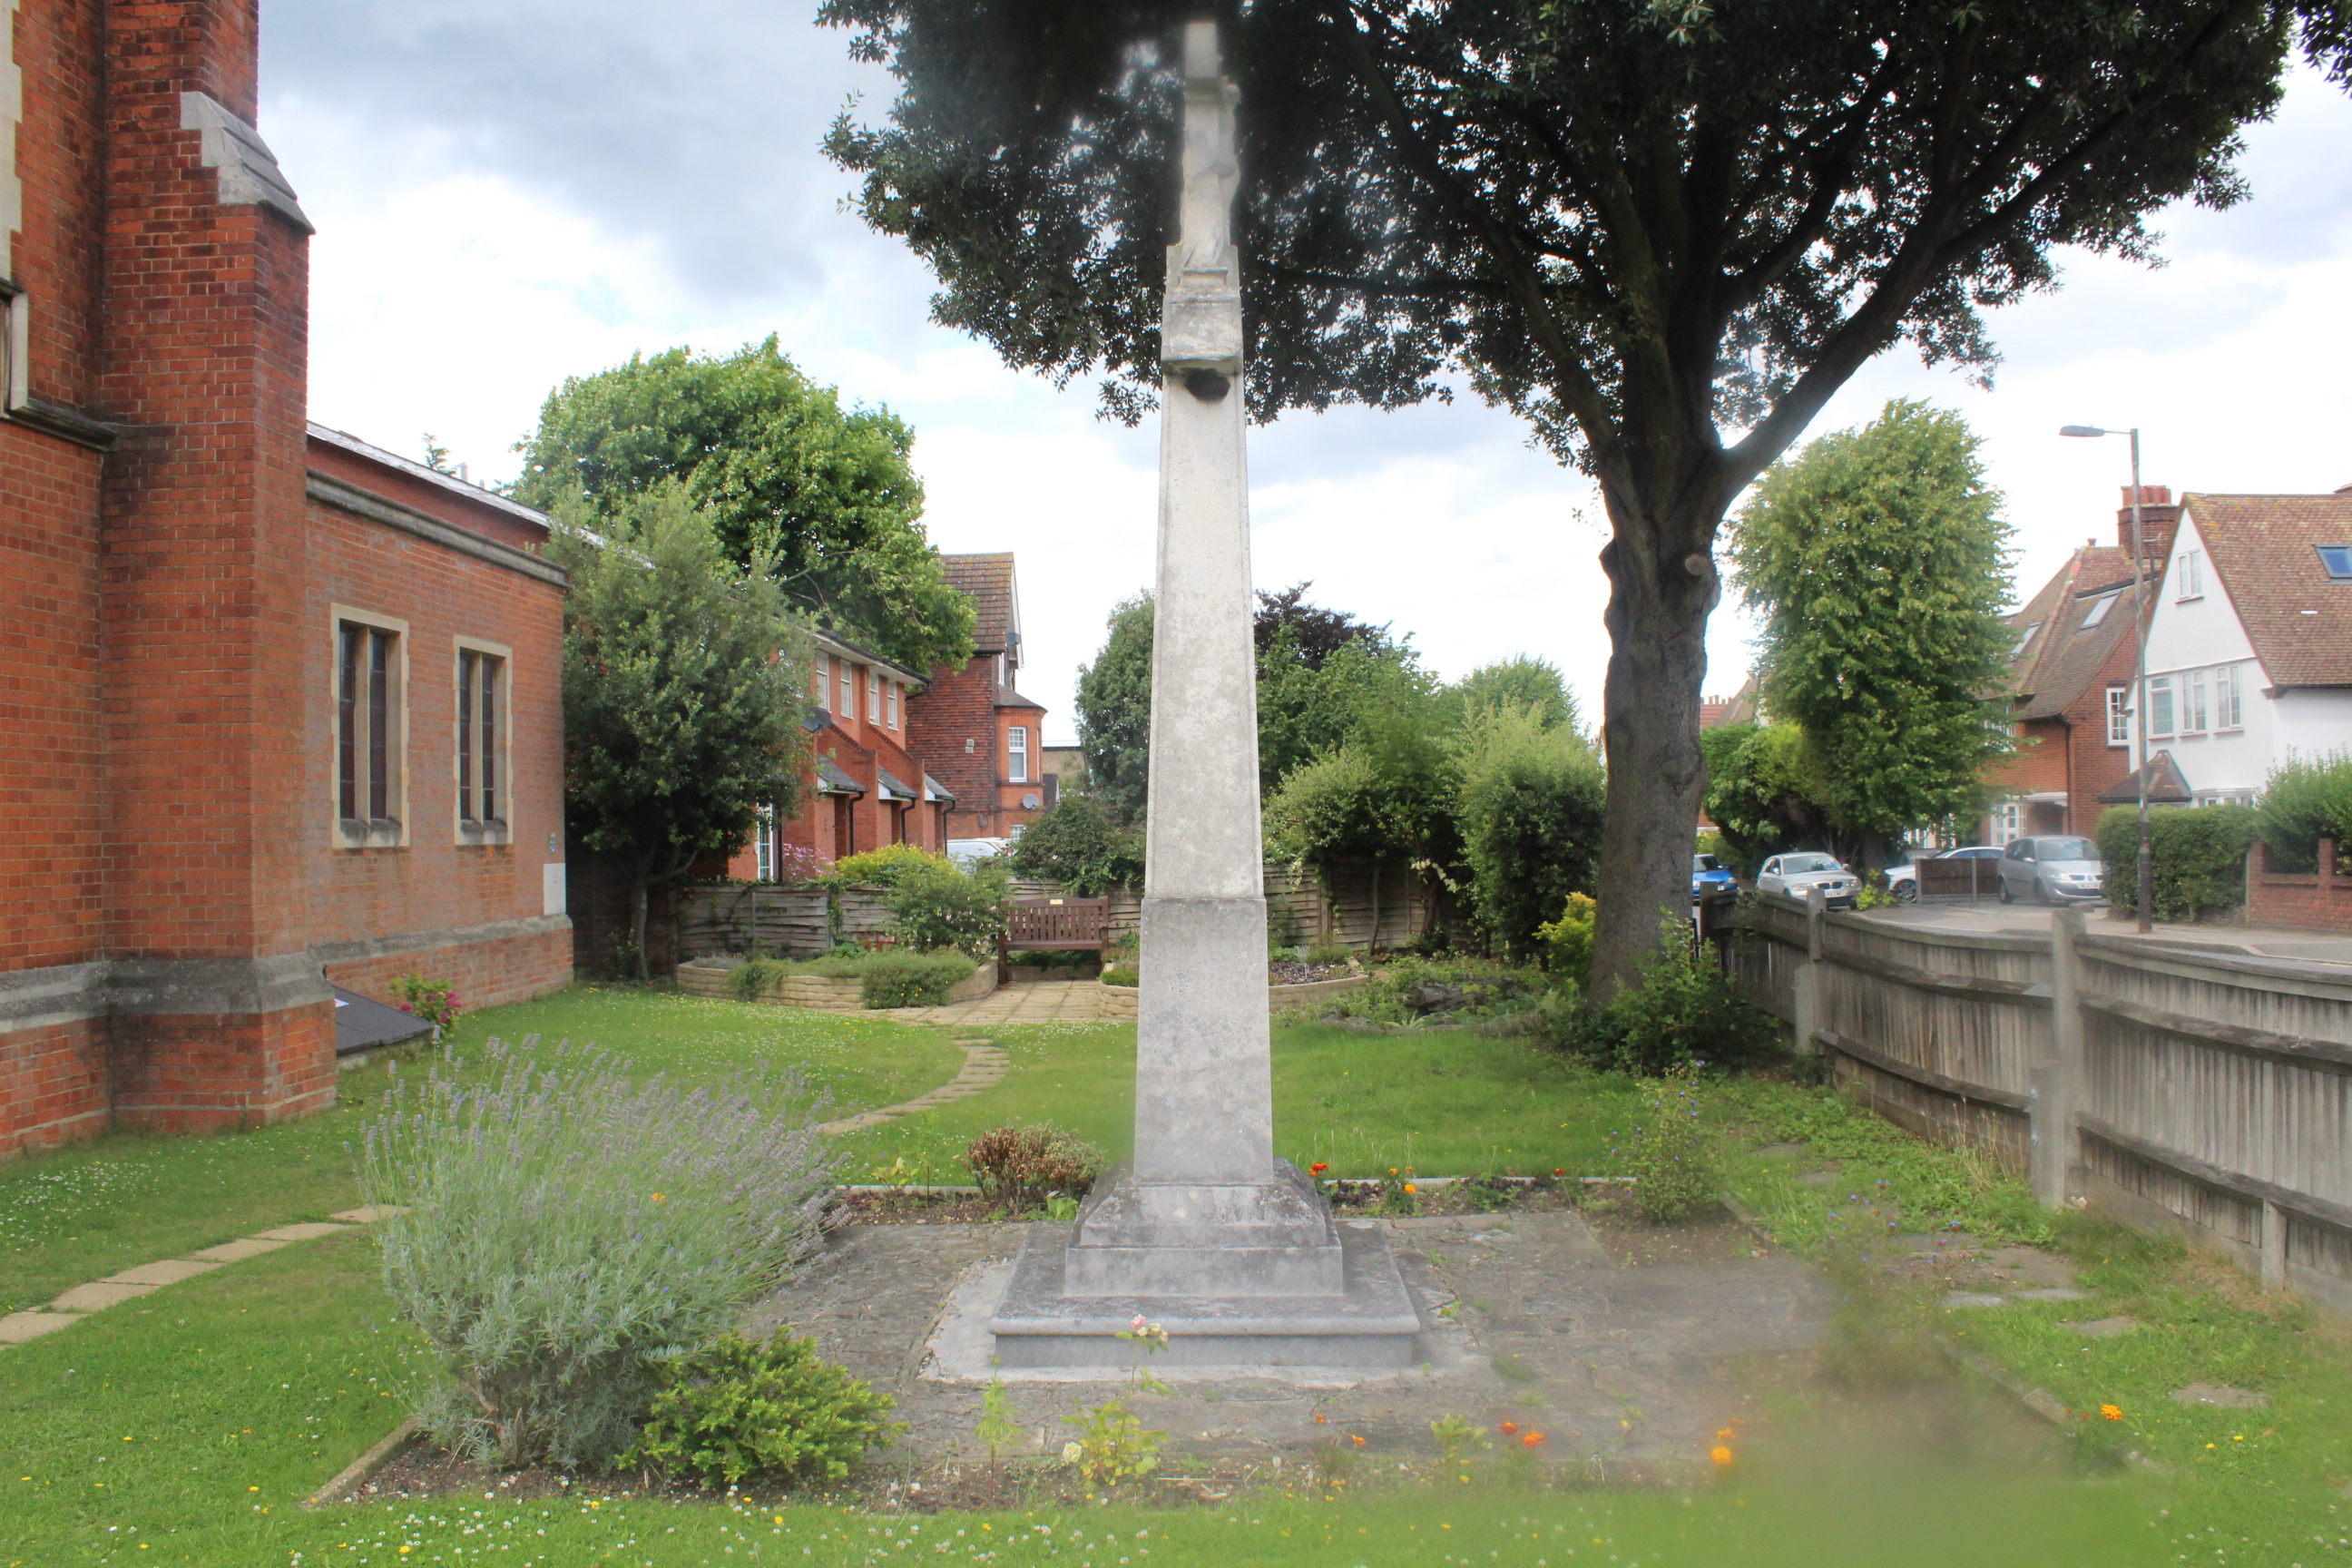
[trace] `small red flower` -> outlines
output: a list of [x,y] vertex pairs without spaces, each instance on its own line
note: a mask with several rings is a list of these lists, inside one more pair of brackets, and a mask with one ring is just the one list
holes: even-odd
[[1319,1175],[1328,1168],[1328,1163],[1317,1162],[1310,1166],[1310,1173]]
[[1328,1415],[1318,1412],[1314,1415],[1313,1419],[1314,1423],[1319,1425],[1328,1423]]
[[1516,1422],[1506,1420],[1500,1424],[1500,1431],[1507,1436],[1516,1436],[1520,1431]]

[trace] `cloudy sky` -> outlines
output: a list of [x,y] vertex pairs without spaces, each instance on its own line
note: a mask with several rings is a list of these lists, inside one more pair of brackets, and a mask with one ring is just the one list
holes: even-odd
[[[478,479],[509,478],[542,398],[562,378],[680,343],[719,353],[776,332],[787,354],[852,403],[886,404],[913,423],[932,540],[944,552],[1017,551],[1030,667],[1022,685],[1050,710],[1048,737],[1071,739],[1074,671],[1099,645],[1106,612],[1150,575],[1155,435],[1098,422],[1087,388],[1061,394],[927,319],[931,279],[909,255],[838,210],[849,182],[815,151],[824,129],[854,94],[878,117],[888,79],[846,59],[843,36],[814,27],[809,0],[264,0],[262,128],[313,219],[312,417],[413,455],[429,430]],[[1866,420],[1889,395],[1922,396],[1964,410],[1981,435],[2017,534],[2019,582],[2032,587],[2089,535],[2110,538],[2127,458],[2122,441],[2060,441],[2062,422],[2143,426],[2147,481],[2208,490],[2326,490],[2352,482],[2352,380],[2341,373],[2352,302],[2352,100],[2310,78],[2297,79],[2277,121],[2249,133],[2250,202],[2231,212],[2168,214],[2168,267],[2154,270],[2076,256],[2061,289],[1995,318],[2005,363],[1990,395],[1895,352],[1858,376],[1815,426],[1827,430]],[[1515,420],[1472,405],[1292,417],[1251,435],[1255,573],[1265,588],[1311,578],[1314,598],[1410,633],[1433,667],[1448,677],[1521,651],[1553,659],[1596,713],[1605,657],[1600,509],[1590,486],[1528,447]],[[1714,626],[1708,689],[1728,692],[1747,670],[1746,628],[1727,611]]]

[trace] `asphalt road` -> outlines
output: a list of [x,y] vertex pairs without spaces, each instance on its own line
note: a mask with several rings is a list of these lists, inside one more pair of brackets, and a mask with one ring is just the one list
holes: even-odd
[[[2214,946],[2225,952],[2352,965],[2352,936],[2220,925],[2193,925],[2157,922],[2150,939],[2160,942]],[[2053,910],[2028,904],[2002,905],[1989,898],[1979,902],[1934,900],[1916,905],[1884,907],[1864,912],[1863,918],[1899,924],[1937,926],[1960,931],[2046,932]],[[2126,936],[2136,934],[2127,911],[2123,919],[2112,918],[2105,905],[2085,906],[2086,928],[2092,934]]]

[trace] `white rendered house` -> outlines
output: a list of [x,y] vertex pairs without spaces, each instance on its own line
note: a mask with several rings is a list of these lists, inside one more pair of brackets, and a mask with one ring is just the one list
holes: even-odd
[[[2164,752],[2197,804],[2253,800],[2273,767],[2289,757],[2352,749],[2352,485],[2331,495],[2185,495],[2147,633],[2147,745],[2151,757]],[[2114,709],[2129,709],[2128,689],[2109,695]]]

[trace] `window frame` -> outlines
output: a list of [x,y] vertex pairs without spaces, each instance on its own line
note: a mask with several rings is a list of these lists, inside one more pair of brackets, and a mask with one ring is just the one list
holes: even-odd
[[2175,723],[2177,717],[2172,675],[2149,675],[2147,682],[2150,710],[2147,732],[2150,740],[2176,736]]
[[[451,758],[453,838],[457,844],[488,846],[513,843],[514,778],[512,725],[514,712],[512,649],[509,646],[457,634],[452,639],[453,679],[452,749]],[[488,783],[491,806],[502,815],[467,816],[471,788],[459,775],[459,756],[470,738],[464,731],[479,724],[467,699],[472,693],[459,691],[470,654],[477,671],[485,658],[497,660],[497,711],[495,715],[495,752],[490,761],[498,775]]]
[[[326,785],[330,842],[334,848],[362,850],[407,847],[411,841],[410,717],[411,713],[410,624],[406,620],[341,604],[331,604],[328,614],[327,703],[329,744]],[[341,810],[345,731],[342,683],[343,648],[347,628],[390,637],[386,672],[387,816],[343,816]],[[370,737],[353,734],[354,795],[372,787],[371,771],[358,754],[371,743]],[[355,706],[368,700],[355,696]]]
[[1028,726],[1023,725],[1009,725],[1007,729],[1007,783],[1030,784],[1029,766]]
[[2244,727],[2242,664],[2231,663],[2215,668],[2215,706],[2213,729],[2216,733],[2241,731]]
[[2208,705],[2208,670],[2197,669],[2180,675],[2180,727],[2178,732],[2182,736],[2201,736],[2207,732]]
[[893,731],[901,728],[902,683],[894,679],[887,683],[887,726]]
[[866,722],[877,725],[881,724],[883,717],[882,689],[884,682],[880,672],[872,667],[866,667]]
[[2203,597],[2203,554],[2200,549],[2182,552],[2179,560],[2176,574],[2176,602],[2185,602]]
[[2121,589],[2092,597],[2076,629],[2078,633],[2091,629],[2101,624],[2121,595]]
[[2132,742],[2131,686],[2127,685],[2113,685],[2105,688],[2106,743],[2111,748],[2128,748]]
[[[2352,544],[2319,544],[2315,546],[2324,571],[2331,582],[2352,582]],[[2331,552],[2342,558],[2344,570],[2337,571],[2336,563],[2330,559]]]

